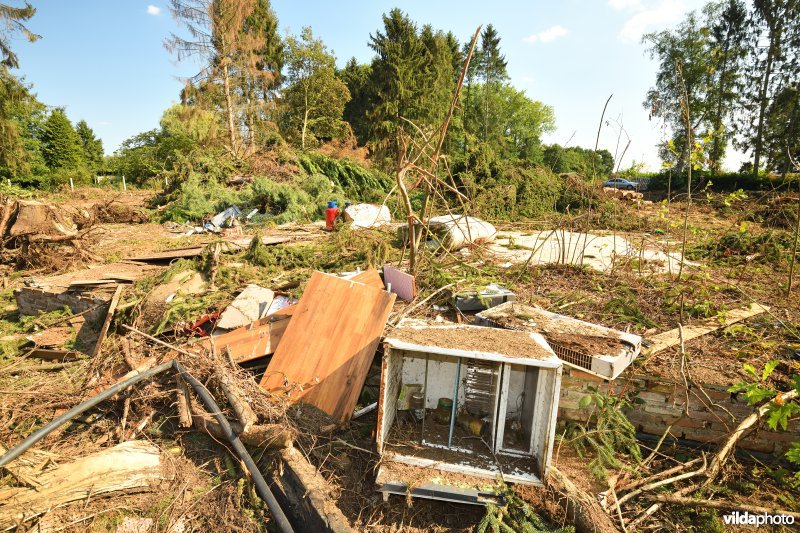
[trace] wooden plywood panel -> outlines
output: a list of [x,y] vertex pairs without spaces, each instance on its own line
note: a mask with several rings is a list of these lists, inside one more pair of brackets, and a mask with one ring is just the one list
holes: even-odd
[[395,299],[395,295],[365,284],[316,272],[312,276],[294,312],[291,320],[261,382],[261,386],[270,391],[284,393],[289,401],[301,400],[322,410],[339,423],[344,423],[350,418]]

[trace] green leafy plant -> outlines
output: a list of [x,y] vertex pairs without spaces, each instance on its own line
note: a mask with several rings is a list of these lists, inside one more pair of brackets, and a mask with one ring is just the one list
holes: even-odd
[[[789,421],[800,414],[800,375],[794,375],[791,382],[791,387],[796,395],[787,399],[786,394],[775,390],[769,380],[771,376],[779,364],[779,361],[773,360],[766,363],[760,374],[753,365],[745,364],[743,368],[748,378],[731,386],[728,391],[732,393],[743,393],[749,405],[754,406],[761,403],[765,400],[770,400],[765,413],[767,425],[770,430],[787,430]],[[800,442],[794,441],[785,455],[786,459],[797,468],[793,478],[800,483]]]

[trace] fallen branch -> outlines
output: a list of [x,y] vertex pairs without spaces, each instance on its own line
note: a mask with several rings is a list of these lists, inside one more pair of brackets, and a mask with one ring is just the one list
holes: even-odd
[[[275,450],[279,450],[291,447],[293,442],[293,436],[291,431],[285,427],[277,424],[254,425],[249,428],[247,432],[242,432],[242,426],[235,422],[230,422],[231,428],[241,441],[241,442],[250,446]],[[206,432],[216,439],[222,440],[226,438],[224,431],[218,423],[207,415],[192,413],[192,420],[195,428]]]
[[244,434],[257,422],[257,416],[246,400],[244,400],[242,392],[238,386],[225,371],[218,369],[217,373],[219,380],[221,389],[229,401],[234,412],[242,424]]
[[734,431],[723,446],[715,455],[708,469],[706,480],[702,485],[706,486],[713,482],[730,456],[737,443],[766,413],[773,402],[781,404],[793,400],[798,397],[797,390],[793,390],[778,394],[774,400],[763,405],[756,411],[744,419]]
[[190,400],[188,387],[180,375],[176,375],[176,381],[177,387],[176,394],[177,400],[176,402],[179,415],[179,427],[184,428],[190,428],[192,425],[192,416],[190,408]]
[[696,499],[680,496],[654,494],[645,496],[646,499],[662,503],[675,504],[684,506],[695,507],[701,506],[707,508],[723,509],[730,510],[745,511],[754,514],[760,514],[781,515],[793,517],[796,520],[800,519],[800,513],[774,508],[744,505],[732,502],[702,499]]

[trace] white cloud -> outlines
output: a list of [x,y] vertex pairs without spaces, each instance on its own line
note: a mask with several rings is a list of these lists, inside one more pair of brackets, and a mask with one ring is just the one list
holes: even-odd
[[161,8],[154,5],[148,5],[147,8],[147,13],[151,15],[158,16],[161,12]]
[[556,25],[536,34],[533,34],[523,39],[525,42],[532,43],[538,42],[547,43],[551,42],[568,34],[568,30],[560,25]]
[[641,7],[640,0],[608,0],[608,5],[616,10],[622,10],[627,8],[636,7]]
[[686,6],[683,0],[661,0],[651,7],[641,9],[631,16],[625,23],[619,34],[620,39],[626,43],[631,43],[638,42],[644,34],[656,27],[664,27],[680,19],[686,10]]

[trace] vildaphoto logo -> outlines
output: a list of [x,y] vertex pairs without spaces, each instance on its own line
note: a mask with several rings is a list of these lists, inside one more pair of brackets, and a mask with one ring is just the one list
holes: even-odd
[[736,511],[731,513],[723,515],[723,520],[726,525],[754,525],[758,526],[767,525],[792,525],[796,522],[794,516],[779,514],[770,514],[766,513],[760,514],[754,514],[747,511],[742,512]]

